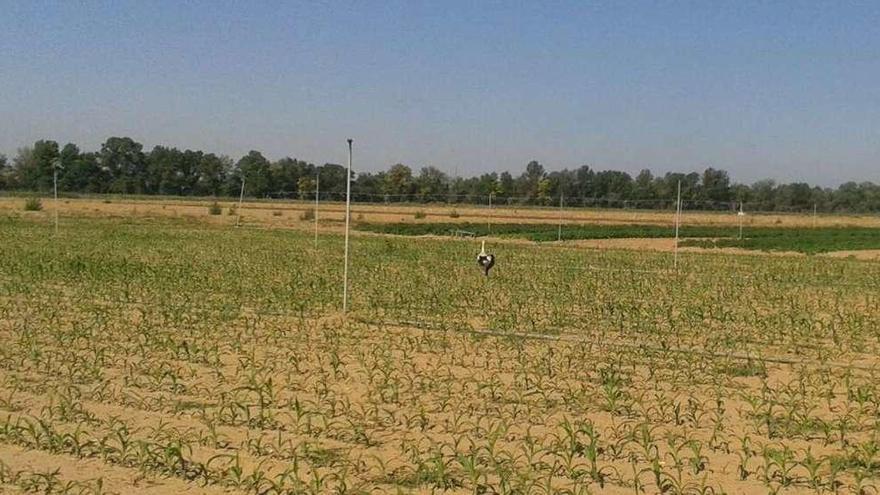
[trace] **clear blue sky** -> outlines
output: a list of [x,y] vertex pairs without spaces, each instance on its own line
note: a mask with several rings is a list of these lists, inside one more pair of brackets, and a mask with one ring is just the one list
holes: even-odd
[[415,168],[431,164],[461,175],[508,169],[518,173],[530,159],[538,159],[550,170],[589,164],[600,169],[700,170],[708,165],[727,169],[735,180],[747,182],[766,177],[831,185],[848,180],[880,180],[880,3],[699,1],[689,2],[383,2],[331,3],[183,1],[40,2],[0,0],[0,151],[8,155],[42,137],[95,149],[109,135],[129,135],[149,147],[165,144],[239,156],[253,148],[274,159],[287,155],[319,163],[345,161],[345,137],[355,138],[355,169],[378,170],[400,161]]

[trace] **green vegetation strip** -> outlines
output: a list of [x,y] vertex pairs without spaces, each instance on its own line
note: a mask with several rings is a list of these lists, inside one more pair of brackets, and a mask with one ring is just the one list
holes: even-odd
[[[743,239],[738,239],[739,231],[738,227],[714,226],[681,226],[682,246],[711,247],[735,247],[754,250],[777,251],[796,251],[810,254],[843,250],[880,249],[880,229],[848,227],[816,228],[748,227],[743,230]],[[538,242],[557,241],[559,234],[559,224],[497,224],[490,227],[486,224],[464,223],[360,223],[355,226],[357,230],[389,234],[414,236],[427,235],[454,235],[462,233],[471,233],[477,236],[491,235],[500,237],[521,238]],[[620,225],[562,225],[562,240],[644,238],[670,238],[674,235],[672,227],[642,224]]]
[[789,229],[751,229],[745,234],[743,239],[731,238],[720,238],[712,240],[700,239],[689,239],[682,242],[682,246],[717,248],[732,247],[754,250],[771,251],[793,251],[811,254],[847,250],[857,250],[880,249],[880,229],[860,228]]

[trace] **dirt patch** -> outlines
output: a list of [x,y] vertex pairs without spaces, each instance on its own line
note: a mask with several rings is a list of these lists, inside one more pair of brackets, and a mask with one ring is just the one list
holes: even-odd
[[562,245],[574,245],[594,249],[621,249],[647,251],[670,252],[674,250],[675,243],[674,239],[660,238],[628,238],[624,239],[592,239],[558,242],[553,244]]
[[[48,487],[53,486],[60,492],[60,486],[67,486],[70,493],[117,493],[155,495],[171,493],[188,494],[222,494],[228,492],[220,488],[195,486],[178,479],[150,475],[146,475],[135,468],[112,466],[95,459],[80,459],[72,456],[51,454],[43,451],[25,449],[15,446],[0,444],[0,457],[10,490],[18,490],[22,493],[32,493],[38,491],[46,493],[55,493]],[[0,493],[6,493],[1,484]]]
[[837,251],[825,253],[822,255],[825,256],[835,258],[847,258],[865,261],[880,261],[880,250],[846,250],[842,251]]

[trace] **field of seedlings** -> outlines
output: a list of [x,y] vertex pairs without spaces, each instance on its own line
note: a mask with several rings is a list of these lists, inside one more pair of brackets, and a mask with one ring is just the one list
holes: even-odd
[[[801,228],[760,226],[744,229],[741,238],[737,226],[688,225],[680,228],[681,245],[687,247],[713,248],[718,247],[733,247],[757,250],[797,252],[812,254],[842,250],[869,250],[880,249],[880,229],[865,227],[817,227]],[[537,242],[588,239],[653,239],[668,238],[672,235],[669,226],[650,224],[588,224],[568,225],[531,223],[527,224],[506,223],[494,225],[483,223],[426,223],[357,223],[355,228],[359,230],[399,235],[453,235],[465,232],[474,236],[494,236],[504,238],[523,238]]]
[[322,234],[316,247],[310,232],[222,225],[170,218],[64,218],[57,236],[47,218],[10,215],[0,220],[0,493],[207,493],[302,494],[435,493],[466,494],[653,494],[878,493],[880,472],[880,264],[832,258],[682,253],[673,272],[670,253],[579,249],[563,245],[490,244],[499,262],[488,279],[476,267],[477,241],[370,235],[353,236],[349,315],[341,316],[342,237]]

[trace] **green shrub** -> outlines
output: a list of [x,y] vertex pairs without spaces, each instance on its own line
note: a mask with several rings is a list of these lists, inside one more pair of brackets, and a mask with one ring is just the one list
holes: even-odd
[[315,218],[315,213],[314,209],[308,209],[304,211],[299,216],[300,220],[305,221],[314,220]]
[[39,211],[43,209],[42,201],[38,197],[33,197],[27,199],[24,205],[24,211]]
[[423,211],[417,211],[416,213],[415,211],[414,218],[417,219],[422,219],[426,218],[426,213]]
[[216,201],[208,207],[208,213],[211,215],[218,215],[222,214],[222,208]]
[[458,211],[454,209],[450,212],[449,216],[452,218],[459,218],[460,216],[461,215],[457,212]]
[[276,210],[272,212],[273,217],[274,216],[282,216],[283,214],[283,212],[279,210]]

